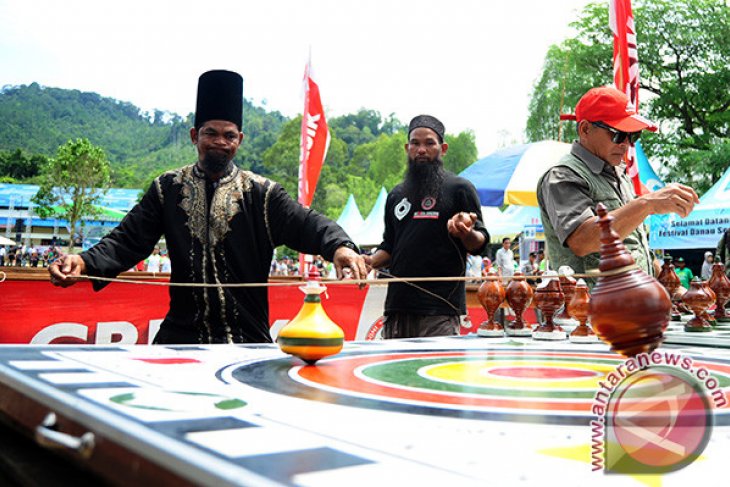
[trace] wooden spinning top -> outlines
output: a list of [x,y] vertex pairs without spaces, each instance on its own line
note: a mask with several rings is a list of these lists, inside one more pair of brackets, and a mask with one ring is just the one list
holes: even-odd
[[532,332],[525,324],[522,317],[523,312],[531,303],[533,296],[533,292],[532,288],[526,281],[525,277],[521,272],[517,271],[514,275],[506,290],[506,298],[509,305],[515,313],[515,321],[509,323],[506,328],[506,334],[509,336],[531,336]]
[[504,329],[502,325],[494,320],[494,317],[501,304],[506,299],[506,291],[504,286],[501,281],[501,278],[494,269],[490,269],[487,274],[488,278],[480,285],[477,295],[480,302],[487,314],[487,320],[480,325],[477,331],[478,336],[491,337],[499,337],[504,336]]
[[589,314],[590,296],[588,287],[584,280],[580,279],[575,286],[573,298],[566,305],[568,312],[580,324],[569,334],[569,341],[576,343],[589,343],[596,342],[598,339],[595,333],[587,323]]
[[684,329],[688,332],[708,332],[713,330],[710,324],[705,318],[704,314],[707,308],[714,300],[705,290],[703,286],[703,282],[698,278],[694,278],[690,283],[690,289],[682,296],[682,300],[693,312],[695,316],[686,323]]
[[578,324],[576,320],[571,316],[567,309],[569,304],[572,299],[575,292],[576,283],[576,279],[571,276],[575,273],[570,266],[561,266],[558,271],[560,286],[565,298],[563,307],[557,311],[553,319],[555,323],[564,327],[568,326],[572,327]]
[[708,282],[710,287],[716,293],[716,299],[715,318],[717,322],[726,322],[730,321],[730,317],[726,312],[725,305],[730,297],[730,279],[728,279],[725,273],[725,267],[718,255],[712,267],[712,274]]
[[561,289],[559,280],[555,271],[547,271],[543,276],[543,281],[536,289],[534,296],[536,306],[542,313],[544,320],[539,326],[534,329],[532,335],[535,340],[563,340],[567,337],[565,331],[558,325],[553,322],[553,314],[564,304],[564,295]]
[[616,232],[611,228],[613,218],[607,211],[605,205],[599,203],[596,208],[601,234],[599,271],[608,275],[599,277],[596,285],[593,290],[589,307],[591,322],[597,334],[602,340],[611,345],[611,349],[627,357],[632,357],[640,353],[652,352],[663,341],[663,328],[667,326],[671,304],[669,295],[664,287],[656,280],[634,266],[635,262]]
[[703,311],[702,316],[712,327],[716,326],[717,322],[714,317],[709,314],[709,308],[715,302],[717,298],[716,294],[709,285],[709,281],[701,281],[702,285],[702,289],[710,296],[711,300],[707,308]]
[[670,314],[673,321],[681,321],[681,314],[676,303],[677,300],[676,293],[681,284],[680,280],[675,271],[671,256],[665,255],[662,267],[657,279],[665,288],[668,292],[672,303]]
[[344,338],[344,331],[328,317],[321,304],[320,294],[325,291],[325,287],[316,282],[308,282],[306,286],[299,287],[305,294],[304,303],[296,316],[278,332],[277,342],[283,352],[296,356],[311,365],[321,358],[339,353],[343,346]]

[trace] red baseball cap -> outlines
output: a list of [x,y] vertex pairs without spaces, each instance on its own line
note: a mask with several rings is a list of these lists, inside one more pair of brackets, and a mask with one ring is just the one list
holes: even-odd
[[604,87],[593,88],[583,95],[576,106],[574,117],[578,122],[585,120],[592,122],[602,122],[618,131],[627,132],[636,132],[644,130],[656,131],[658,127],[651,121],[636,113],[626,94],[612,87],[606,86]]

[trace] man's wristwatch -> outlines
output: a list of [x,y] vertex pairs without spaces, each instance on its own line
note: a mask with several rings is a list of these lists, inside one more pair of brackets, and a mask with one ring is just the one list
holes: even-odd
[[338,246],[341,247],[345,247],[350,249],[359,254],[359,249],[353,242],[349,241],[345,241]]

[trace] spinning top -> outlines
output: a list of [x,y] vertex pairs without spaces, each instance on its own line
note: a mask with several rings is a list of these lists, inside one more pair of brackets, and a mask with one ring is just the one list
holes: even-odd
[[707,308],[713,301],[712,297],[704,290],[702,281],[695,277],[690,283],[690,289],[682,296],[682,300],[693,312],[695,316],[686,323],[684,328],[686,332],[707,332],[712,331],[711,325],[703,316]]
[[592,292],[589,308],[591,322],[598,336],[604,341],[611,345],[611,349],[627,357],[633,357],[640,353],[652,352],[663,341],[663,329],[668,323],[671,302],[666,289],[660,285],[658,281],[636,267],[632,256],[611,226],[614,217],[609,215],[605,205],[598,203],[597,210],[601,234],[600,258],[599,269],[602,274]]
[[576,280],[571,276],[575,273],[572,268],[568,266],[561,266],[558,271],[560,286],[565,298],[563,307],[557,311],[553,318],[554,323],[563,327],[573,327],[579,324],[574,318],[572,318],[567,309],[568,305],[572,299],[575,292]]
[[709,281],[701,281],[702,285],[702,289],[710,296],[711,300],[707,308],[703,311],[702,316],[712,327],[717,326],[717,322],[714,317],[709,314],[709,309],[715,302],[717,298],[715,293],[709,285]]
[[725,310],[725,305],[730,297],[730,279],[728,279],[725,273],[725,267],[719,257],[718,257],[712,267],[712,274],[708,282],[710,287],[716,293],[716,306],[714,315],[717,322],[726,322],[730,321],[730,317]]
[[502,283],[500,278],[493,268],[487,274],[488,279],[483,282],[479,288],[477,295],[480,302],[486,311],[488,320],[482,323],[479,327],[477,331],[478,336],[491,337],[500,337],[504,336],[504,329],[502,325],[494,320],[495,314],[506,297],[506,291]]
[[505,331],[508,336],[523,336],[527,337],[531,336],[532,332],[525,324],[522,318],[523,311],[531,304],[533,293],[532,287],[526,281],[525,277],[521,272],[517,271],[514,275],[506,290],[506,298],[509,305],[515,313],[515,321],[508,323]]
[[537,287],[534,294],[534,298],[536,306],[542,313],[544,321],[534,329],[532,335],[535,340],[562,340],[566,339],[566,333],[561,327],[553,322],[553,315],[564,303],[564,295],[560,288],[560,284],[555,271],[546,271],[543,275],[543,280]]
[[575,286],[573,298],[566,305],[568,312],[580,324],[569,334],[569,341],[576,343],[593,343],[598,341],[598,338],[590,326],[586,323],[588,318],[590,298],[588,287],[584,280],[580,279]]
[[677,306],[677,301],[676,292],[680,285],[680,280],[675,271],[671,256],[665,255],[662,267],[657,279],[665,288],[669,294],[672,304],[670,313],[672,321],[681,321],[681,314]]
[[296,356],[311,365],[321,358],[339,353],[343,346],[344,336],[342,329],[329,318],[322,307],[320,294],[327,289],[316,282],[308,282],[306,286],[299,287],[306,294],[302,307],[296,316],[278,332],[277,342],[283,352]]

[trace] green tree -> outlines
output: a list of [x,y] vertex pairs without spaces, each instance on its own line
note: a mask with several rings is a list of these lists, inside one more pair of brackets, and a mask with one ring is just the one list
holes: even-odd
[[68,140],[70,141],[58,148],[56,157],[50,160],[42,169],[40,188],[32,200],[36,206],[36,211],[42,218],[57,216],[68,221],[71,235],[69,251],[73,251],[75,235],[83,237],[83,219],[97,215],[99,211],[96,205],[110,185],[110,169],[106,154],[102,148],[93,145],[86,139]]
[[[642,143],[647,153],[666,167],[667,179],[689,183],[701,194],[719,178],[727,167],[730,138],[730,48],[730,10],[725,0],[637,0],[633,7],[638,43],[641,112],[660,123],[661,133],[642,136]],[[609,29],[606,3],[587,5],[573,25],[577,30],[577,36],[549,49],[542,74],[535,85],[530,102],[526,133],[528,140],[557,139],[559,134],[558,113],[572,111],[580,96],[591,87],[612,83],[612,37]],[[573,132],[567,130],[561,139],[569,140],[574,132],[574,124],[568,124]]]
[[297,195],[299,163],[300,157],[301,115],[284,124],[276,142],[263,153],[262,160],[263,167],[266,171],[266,175],[282,185],[289,194],[296,199]]
[[453,173],[457,174],[477,160],[478,153],[475,141],[475,134],[470,130],[461,132],[456,136],[449,134],[445,134],[445,142],[449,144],[447,152],[443,158],[445,168]]
[[11,152],[0,152],[0,176],[8,177],[18,181],[27,180],[36,177],[39,173],[40,169],[47,161],[46,157],[39,154],[30,155],[19,148]]
[[377,190],[381,186],[391,189],[400,182],[407,165],[407,156],[404,149],[407,139],[405,132],[397,132],[391,135],[381,134],[375,142],[368,147],[369,151],[370,163],[368,177],[374,182]]

